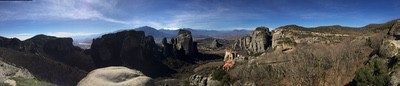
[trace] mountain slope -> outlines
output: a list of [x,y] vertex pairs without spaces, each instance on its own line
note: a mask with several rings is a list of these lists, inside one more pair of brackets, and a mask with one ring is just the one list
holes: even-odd
[[22,52],[7,48],[4,48],[0,47],[0,60],[1,60],[9,64],[13,64],[17,66],[18,67],[22,67],[28,69],[32,74],[33,75],[40,80],[42,80],[50,82],[58,85],[65,86],[71,86],[76,85],[79,81],[81,79],[87,74],[87,72],[64,64],[41,56],[28,53]]

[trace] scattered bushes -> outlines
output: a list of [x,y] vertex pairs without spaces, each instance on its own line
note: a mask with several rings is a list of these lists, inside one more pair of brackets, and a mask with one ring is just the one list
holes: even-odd
[[220,68],[218,68],[215,70],[214,71],[211,76],[212,76],[212,79],[220,81],[224,84],[229,83],[231,79],[230,78],[229,74],[224,70]]
[[56,86],[52,84],[47,82],[36,80],[38,79],[28,79],[21,77],[12,77],[11,79],[16,81],[17,85],[18,86]]
[[352,84],[359,86],[365,86],[369,85],[376,86],[387,86],[390,80],[389,71],[388,67],[385,61],[383,60],[375,59],[369,63],[364,67],[356,71],[356,75]]

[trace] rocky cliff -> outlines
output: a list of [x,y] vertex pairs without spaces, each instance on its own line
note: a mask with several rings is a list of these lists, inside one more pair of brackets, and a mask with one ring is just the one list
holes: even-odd
[[195,42],[193,42],[192,36],[190,31],[184,29],[180,29],[176,38],[171,38],[169,43],[168,43],[166,38],[163,39],[162,43],[164,47],[163,49],[164,55],[168,57],[183,58],[196,58],[198,53],[197,47],[197,43]]
[[90,70],[94,68],[93,62],[91,58],[83,53],[83,50],[78,47],[77,47],[72,44],[73,42],[72,38],[59,38],[57,37],[40,34],[28,39],[24,41],[20,41],[19,39],[13,38],[8,38],[0,37],[0,47],[8,48],[23,52],[30,53],[52,59],[56,61],[62,62],[69,65],[77,67],[84,70]]
[[159,55],[162,53],[156,50],[157,45],[154,43],[154,39],[150,36],[146,37],[143,31],[127,30],[128,31],[123,31],[115,33],[112,33],[104,35],[100,38],[94,39],[90,49],[91,55],[95,63],[98,67],[115,66],[124,66],[142,71],[145,74],[151,77],[155,77],[167,75],[174,72],[174,71],[170,69],[166,66],[161,63]]
[[[327,44],[336,43],[340,42],[343,37],[345,37],[349,36],[348,34],[338,33],[330,33],[334,31],[330,30],[325,30],[329,32],[327,32],[319,31],[323,29],[320,29],[306,28],[294,25],[290,25],[286,26],[280,27],[272,31],[272,48],[274,48],[276,50],[281,50],[283,51],[290,50],[297,44],[307,44],[320,43]],[[313,30],[319,30],[317,31],[311,31]]]
[[255,31],[251,32],[248,36],[243,37],[237,40],[233,47],[234,49],[245,50],[249,51],[250,54],[263,53],[271,44],[271,33],[269,32],[269,28],[265,27],[257,27]]

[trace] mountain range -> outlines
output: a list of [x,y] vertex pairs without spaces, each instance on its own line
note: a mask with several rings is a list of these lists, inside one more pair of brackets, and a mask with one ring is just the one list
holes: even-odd
[[[224,31],[220,30],[208,30],[198,29],[184,28],[180,28],[186,30],[191,31],[192,35],[194,40],[208,38],[216,38],[223,39],[234,40],[240,37],[247,35],[252,31],[248,30],[228,30]],[[150,36],[149,35],[153,36],[155,40],[157,43],[161,42],[162,38],[169,38],[176,37],[179,30],[157,29],[159,30],[149,26],[143,26],[134,29],[132,30],[140,31],[144,31],[146,36]],[[90,48],[90,44],[91,44],[93,38],[97,38],[104,34],[94,34],[96,35],[81,36],[77,37],[73,37],[74,41],[74,45],[86,49]]]

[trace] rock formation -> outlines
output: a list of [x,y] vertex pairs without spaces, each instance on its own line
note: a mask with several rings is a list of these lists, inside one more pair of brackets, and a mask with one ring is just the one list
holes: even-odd
[[92,71],[84,78],[79,82],[77,86],[154,86],[154,84],[153,80],[149,77],[145,75],[139,71],[132,69],[130,69],[125,67],[115,66],[117,67],[111,66],[113,67],[100,68]]
[[391,27],[388,33],[388,35],[398,37],[400,36],[400,20],[396,20],[392,27],[392,29]]
[[211,48],[215,48],[213,49],[218,48],[222,46],[218,41],[217,39],[214,39],[211,43],[209,47]]
[[189,79],[190,85],[197,86],[221,86],[222,84],[221,82],[217,80],[213,80],[211,76],[206,76],[195,74],[189,77]]
[[379,55],[383,57],[393,57],[397,55],[399,51],[400,47],[399,44],[400,46],[399,38],[400,40],[400,20],[396,20],[393,25],[390,29],[388,33],[386,38],[383,40],[381,45],[379,49]]
[[[343,38],[348,37],[349,35],[345,33],[333,33],[336,31],[331,29],[344,28],[346,27],[336,26],[330,26],[315,28],[305,28],[300,26],[294,25],[286,25],[288,26],[283,26],[276,29],[272,31],[272,45],[271,47],[275,50],[280,50],[285,51],[293,49],[296,44],[312,44],[314,43],[331,44],[340,42]],[[327,32],[323,32],[324,29]]]
[[165,56],[169,57],[169,56],[177,58],[184,58],[186,57],[195,58],[197,53],[198,53],[197,48],[197,43],[195,42],[193,42],[192,36],[190,31],[184,29],[180,29],[178,33],[178,34],[177,38],[172,38],[170,39],[170,43],[168,43],[166,38],[163,38],[163,39],[162,43],[164,47],[163,48],[163,52]]
[[190,55],[191,56],[195,54],[196,53],[198,52],[195,52],[195,50],[194,46],[195,48],[192,38],[191,32],[187,30],[181,29],[180,29],[178,33],[176,46],[178,50],[184,50],[186,55]]
[[269,32],[269,28],[265,27],[257,27],[255,31],[251,32],[250,35],[243,37],[237,40],[235,44],[234,45],[234,49],[243,49],[249,51],[250,51],[251,54],[259,53],[263,53],[267,48],[267,47],[271,45],[271,33]]
[[10,84],[12,86],[16,86],[12,84],[15,84],[15,81],[9,78],[14,77],[19,77],[27,79],[31,79],[35,78],[33,76],[27,69],[15,67],[15,66],[5,63],[2,61],[0,61],[0,83],[2,83],[2,82]]
[[15,38],[7,39],[9,38],[1,37],[0,35],[0,47],[10,48],[20,50],[22,49],[22,44],[23,46],[22,41],[18,40],[20,39]]
[[393,57],[398,54],[398,47],[399,49],[398,45],[397,45],[395,40],[384,40],[382,43],[382,44],[379,49],[379,54],[383,57]]
[[116,66],[124,66],[142,71],[145,74],[152,77],[156,77],[165,75],[175,72],[166,66],[160,61],[161,53],[156,50],[158,46],[155,44],[154,40],[151,36],[145,37],[144,31],[127,30],[129,31],[125,31],[103,35],[101,38],[94,39],[91,48],[90,52],[93,59],[97,67]]
[[72,38],[60,38],[52,36],[48,36],[41,34],[28,39],[24,41],[20,41],[20,40],[15,38],[7,39],[9,38],[0,37],[0,47],[8,48],[23,52],[31,53],[33,54],[42,56],[48,58],[71,65],[71,66],[75,66],[81,69],[86,70],[90,70],[94,68],[93,62],[91,58],[83,53],[83,50],[78,47],[74,46],[72,42],[73,42]]

